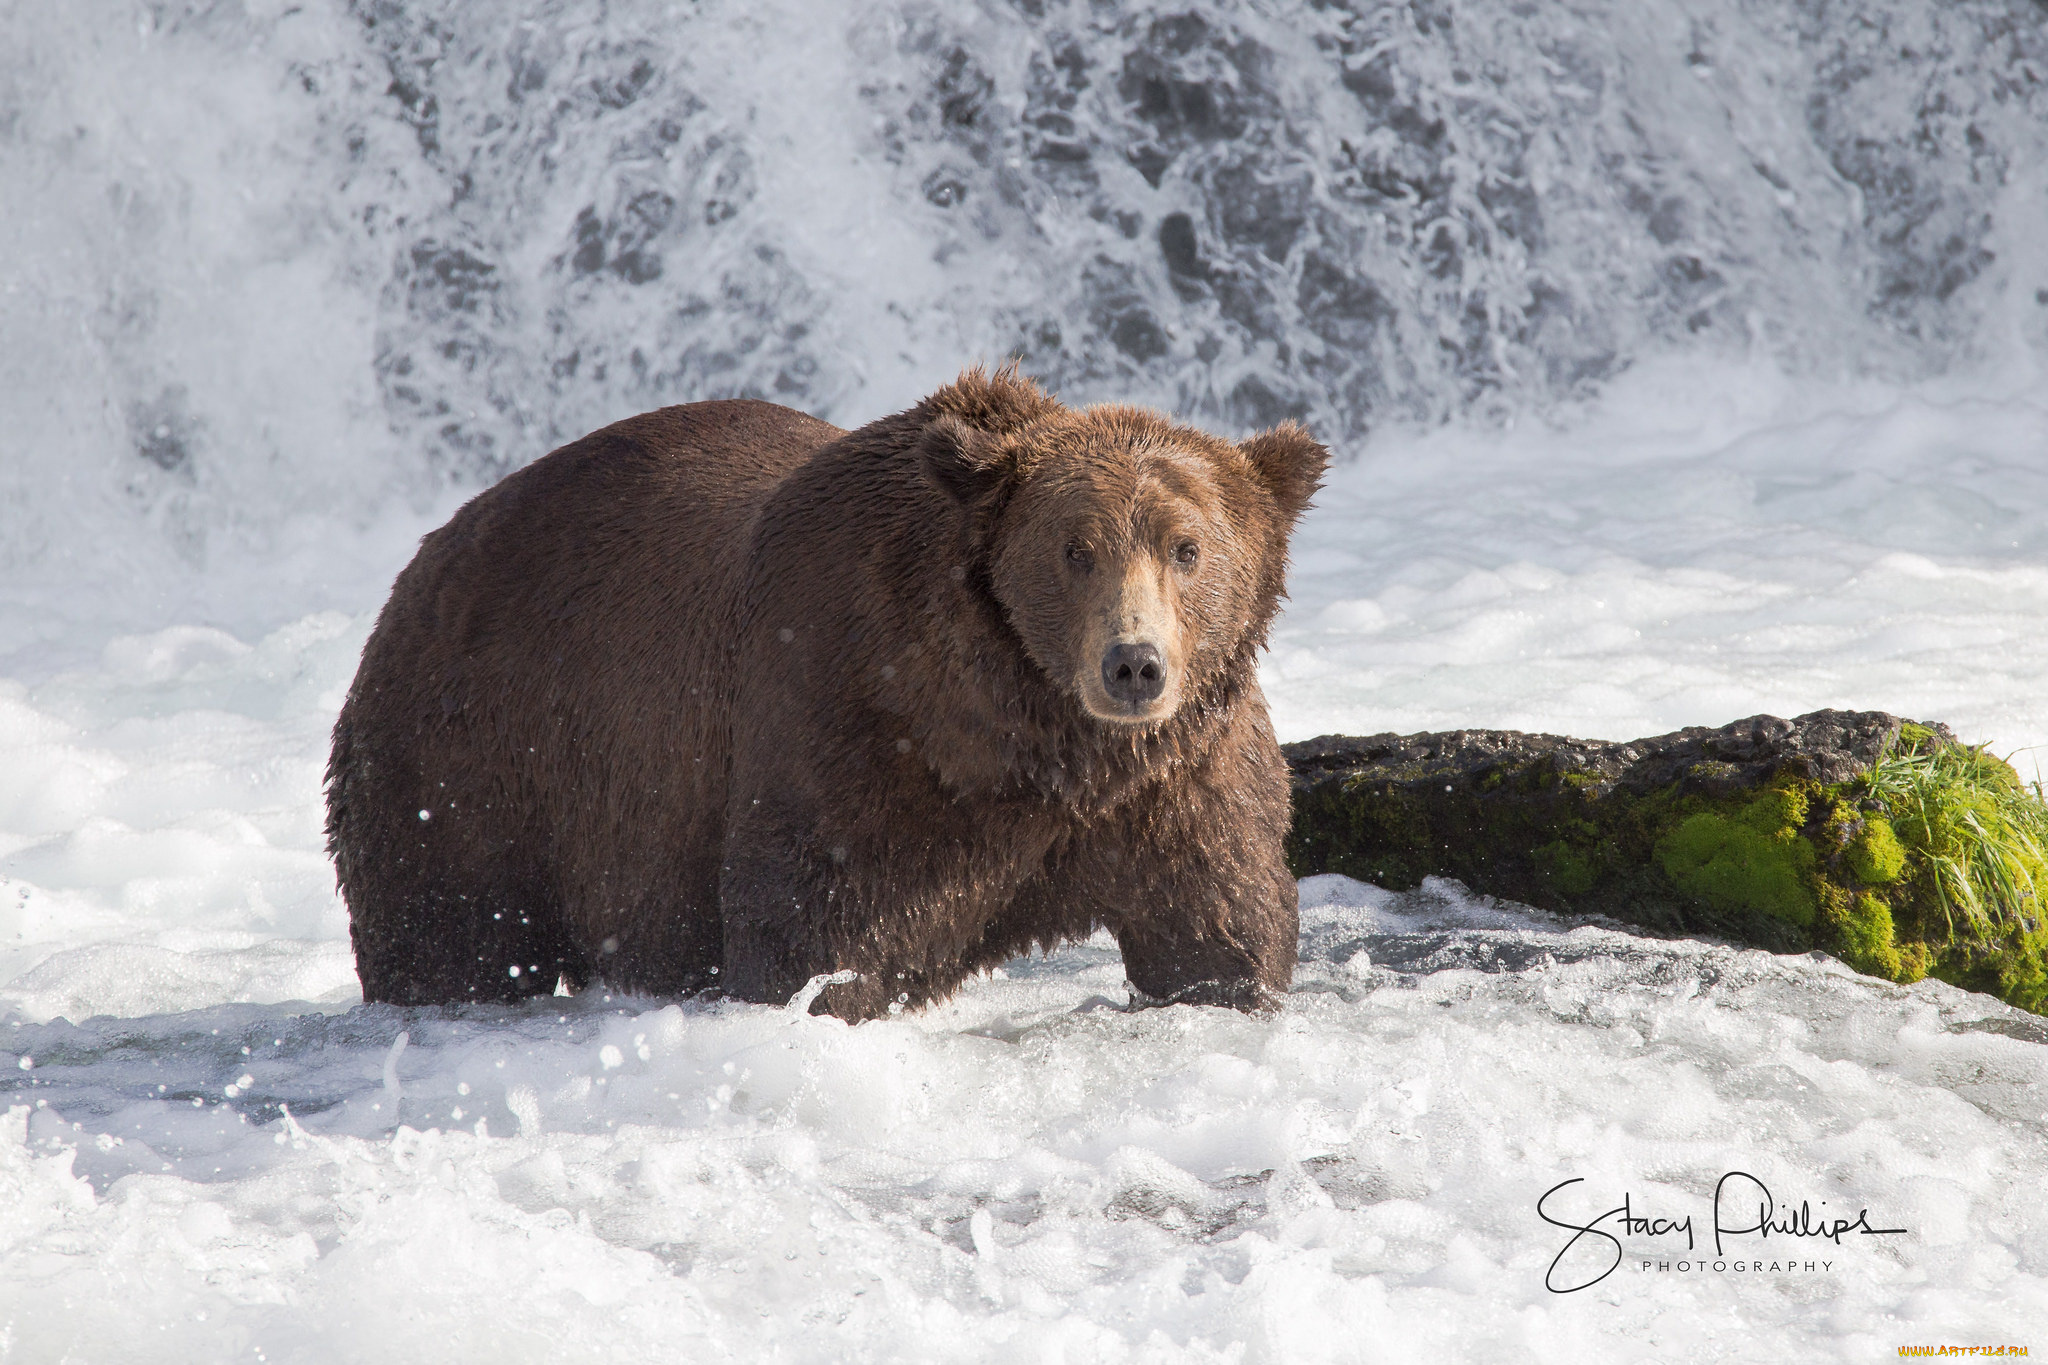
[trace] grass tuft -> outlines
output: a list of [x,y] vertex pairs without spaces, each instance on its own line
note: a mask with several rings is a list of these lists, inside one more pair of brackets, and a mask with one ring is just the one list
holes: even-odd
[[2040,783],[2024,784],[2010,765],[1980,747],[1942,744],[1926,731],[1904,733],[1861,781],[1866,793],[1881,802],[1898,841],[1919,855],[1953,937],[1958,916],[1980,936],[2011,929],[2026,931],[2040,926],[2043,893],[2048,890],[2048,807]]

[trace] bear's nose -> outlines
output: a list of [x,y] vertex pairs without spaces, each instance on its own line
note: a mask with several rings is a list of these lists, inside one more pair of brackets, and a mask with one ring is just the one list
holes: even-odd
[[1165,690],[1164,664],[1158,649],[1150,643],[1120,643],[1111,646],[1103,656],[1102,675],[1106,689],[1113,699],[1134,705],[1154,700]]

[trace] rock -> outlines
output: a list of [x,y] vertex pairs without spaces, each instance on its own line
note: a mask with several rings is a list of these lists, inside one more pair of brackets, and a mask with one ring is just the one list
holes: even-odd
[[1340,873],[1393,889],[1411,889],[1429,875],[1455,878],[1474,890],[1569,915],[1601,916],[1659,935],[1707,935],[1777,952],[1829,951],[1863,971],[1904,982],[1931,973],[2039,1011],[2048,995],[2048,940],[2033,896],[1960,926],[1935,864],[1945,831],[1920,829],[1917,844],[1869,781],[1875,765],[1892,755],[1955,749],[2017,791],[2022,786],[2006,765],[1963,747],[1948,729],[1877,712],[1823,710],[1789,720],[1767,716],[1620,743],[1486,729],[1367,737],[1327,736],[1283,746],[1293,774],[1294,820],[1287,851],[1294,874]]

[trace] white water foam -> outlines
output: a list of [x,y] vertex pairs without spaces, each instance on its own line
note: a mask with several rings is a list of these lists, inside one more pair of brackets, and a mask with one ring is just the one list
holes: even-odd
[[[1894,988],[1825,961],[1647,940],[1469,899],[1447,883],[1401,898],[1331,877],[1305,883],[1304,961],[1286,1011],[1271,1020],[1189,1008],[1124,1015],[1121,967],[1108,940],[1009,967],[939,1010],[855,1029],[769,1007],[588,998],[453,1014],[358,1005],[344,918],[320,844],[319,774],[330,722],[371,617],[318,614],[250,643],[194,626],[113,640],[98,664],[0,695],[0,1054],[15,1136],[0,1143],[0,1335],[21,1358],[351,1360],[456,1342],[449,1355],[839,1359],[901,1351],[947,1360],[1372,1360],[1394,1349],[1484,1357],[1683,1360],[1804,1352],[1845,1359],[1917,1341],[2008,1341],[2048,1323],[2048,1221],[2040,1204],[2048,1033],[2031,1017],[1935,982]],[[1895,394],[1886,401],[1648,434],[1629,399],[1571,429],[1393,437],[1337,473],[1299,540],[1300,570],[1267,672],[1286,733],[1491,723],[1610,735],[1828,704],[1888,705],[2014,745],[2046,734],[2039,529],[2016,519],[2042,414],[2034,403]],[[1535,1199],[1577,1175],[1551,1213],[1632,1207],[1693,1218],[1703,1251],[1715,1181],[1747,1170],[1781,1199],[1909,1234],[1756,1244],[1678,1270],[1678,1239],[1635,1237],[1621,1269],[1566,1298],[1544,1287],[1568,1233],[1536,1218]],[[1589,1278],[1605,1265],[1589,1242],[1555,1272]]]

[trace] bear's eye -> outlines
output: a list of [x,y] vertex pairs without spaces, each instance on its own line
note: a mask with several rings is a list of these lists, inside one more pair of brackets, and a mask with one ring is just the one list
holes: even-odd
[[1066,558],[1070,564],[1080,569],[1087,569],[1092,568],[1094,557],[1091,551],[1077,542],[1070,542],[1066,549]]
[[1192,541],[1184,541],[1177,548],[1174,556],[1177,563],[1183,566],[1191,566],[1197,562],[1199,555],[1199,547]]

